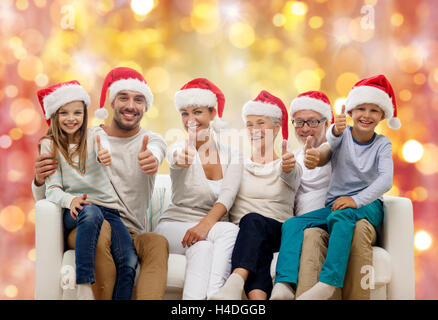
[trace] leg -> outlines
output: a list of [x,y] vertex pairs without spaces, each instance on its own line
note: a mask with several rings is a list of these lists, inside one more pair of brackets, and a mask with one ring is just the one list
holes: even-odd
[[203,241],[199,241],[187,249],[186,254],[187,261],[183,295],[183,300],[205,300],[207,296],[208,284],[211,268],[212,268],[213,252],[214,247],[212,242],[204,240]]
[[298,297],[304,292],[313,287],[318,281],[321,269],[327,253],[329,235],[326,231],[320,228],[309,228],[304,230],[304,237],[302,247],[302,252],[300,260],[300,265],[296,295]]
[[328,207],[288,219],[283,223],[282,230],[281,244],[276,269],[276,274],[275,283],[282,282],[289,282],[295,291],[298,280],[298,277],[303,238],[304,238],[304,231],[306,228],[319,227],[324,227],[326,224],[326,219],[332,210]]
[[361,272],[362,266],[372,266],[373,264],[372,246],[376,241],[376,233],[375,229],[368,220],[362,219],[357,221],[354,231],[349,260],[346,272],[343,290],[343,299],[350,300],[370,300],[370,289],[363,288],[362,281],[363,274]]
[[134,243],[140,263],[140,273],[137,281],[136,290],[136,294],[137,300],[162,300],[166,289],[169,251],[169,245],[167,239],[163,236],[151,232],[139,234],[131,233],[134,239]]
[[216,222],[207,235],[207,240],[213,244],[213,252],[210,275],[208,283],[207,294],[207,299],[214,295],[223,285],[230,274],[231,270],[231,256],[239,229],[235,224],[228,222]]
[[113,210],[104,208],[105,218],[111,226],[111,252],[115,262],[117,274],[112,297],[115,300],[130,300],[132,296],[132,289],[133,289],[138,259],[134,246],[133,241],[126,227],[121,220],[116,210]]

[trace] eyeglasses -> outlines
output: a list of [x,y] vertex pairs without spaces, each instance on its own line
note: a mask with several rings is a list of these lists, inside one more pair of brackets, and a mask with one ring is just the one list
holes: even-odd
[[306,124],[311,128],[315,128],[319,126],[319,124],[324,122],[327,120],[324,118],[320,120],[292,120],[292,124],[297,128],[302,128]]

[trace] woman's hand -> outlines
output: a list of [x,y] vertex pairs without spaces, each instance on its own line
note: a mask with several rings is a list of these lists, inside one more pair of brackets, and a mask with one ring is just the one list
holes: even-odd
[[82,205],[90,205],[91,203],[87,201],[86,202],[87,195],[88,194],[84,193],[82,198],[78,197],[73,198],[73,199],[70,205],[70,213],[74,220],[75,219],[76,220],[79,213],[78,214],[77,209],[83,209]]
[[283,172],[286,173],[290,173],[295,167],[296,160],[293,153],[287,151],[287,141],[285,140],[283,140],[282,145],[282,156],[281,167]]
[[348,208],[357,208],[357,206],[353,198],[344,196],[345,197],[340,197],[336,199],[332,207],[332,211],[345,209]]
[[198,223],[198,224],[191,228],[187,230],[187,231],[181,243],[184,248],[189,247],[199,241],[204,240],[205,240],[208,234],[208,233],[213,226],[213,225],[208,222],[208,220],[204,219]]

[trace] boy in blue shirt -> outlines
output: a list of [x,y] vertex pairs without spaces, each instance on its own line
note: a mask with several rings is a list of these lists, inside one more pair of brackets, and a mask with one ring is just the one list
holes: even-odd
[[[298,299],[329,299],[333,297],[338,287],[342,288],[350,251],[351,242],[356,221],[366,219],[376,228],[383,222],[383,194],[391,189],[393,176],[392,145],[388,138],[373,131],[382,119],[388,119],[388,126],[397,130],[401,125],[397,116],[394,92],[389,82],[382,74],[359,81],[350,92],[341,115],[335,116],[335,123],[327,130],[327,140],[329,144],[316,149],[310,149],[306,152],[304,164],[310,169],[323,165],[330,161],[332,166],[332,177],[326,199],[326,207],[288,220],[283,224],[281,244],[276,270],[276,277],[271,299],[294,299],[295,295],[304,229],[312,227],[320,227],[328,230],[330,236],[326,259],[321,270],[319,282],[301,295]],[[353,118],[354,127],[347,127],[345,111]]]

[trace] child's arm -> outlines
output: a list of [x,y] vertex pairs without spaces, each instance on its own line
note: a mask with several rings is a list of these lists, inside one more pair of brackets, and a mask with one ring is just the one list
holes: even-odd
[[95,151],[97,155],[97,160],[105,166],[110,166],[111,164],[111,156],[108,150],[102,146],[101,139],[100,135],[97,135],[96,138],[96,147]]
[[357,194],[352,197],[356,204],[358,208],[362,206],[370,203],[376,200],[392,188],[393,180],[393,170],[392,149],[392,145],[388,140],[388,143],[382,147],[383,148],[379,151],[378,160],[378,172],[377,179],[366,188]]

